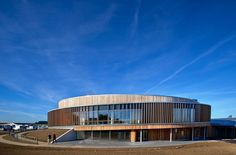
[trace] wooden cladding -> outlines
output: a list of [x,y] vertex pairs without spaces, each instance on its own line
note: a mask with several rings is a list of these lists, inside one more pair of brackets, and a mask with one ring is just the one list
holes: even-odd
[[184,98],[177,97],[163,96],[158,96],[138,95],[128,95],[115,94],[111,95],[93,95],[76,97],[72,98],[64,99],[59,102],[59,108],[73,107],[78,106],[100,105],[107,104],[111,104],[130,103],[151,103],[156,102],[169,103],[167,102],[174,103],[198,103],[196,100]]
[[149,141],[156,140],[169,140],[170,138],[170,129],[155,129],[157,130],[152,129],[150,130],[148,130],[148,139]]
[[130,140],[131,142],[135,142],[136,140],[136,131],[132,130],[130,134]]
[[[120,121],[116,124],[154,124],[158,123],[162,124],[173,123],[185,123],[202,122],[206,122],[210,121],[211,108],[209,105],[188,103],[130,103],[128,104],[120,104],[120,107],[127,107],[126,111],[129,116],[130,122],[129,120],[125,122]],[[75,107],[53,110],[48,113],[48,126],[62,126],[93,125],[105,125],[99,123],[99,120],[94,121],[93,118],[91,122],[90,113],[91,108],[93,110],[96,108],[93,106],[84,106],[80,107]],[[106,125],[113,125],[112,116],[109,115],[107,118],[107,122]],[[107,105],[113,107],[107,114],[114,114],[114,105]],[[135,117],[132,116],[134,112],[139,114],[134,115]],[[84,118],[84,115],[87,115],[87,118]],[[134,122],[133,119],[137,119]],[[83,121],[83,123],[80,122]],[[124,109],[119,109],[122,110]]]
[[138,130],[149,129],[147,130],[156,129],[162,129],[179,128],[177,129],[184,128],[192,128],[208,126],[210,125],[210,123],[204,122],[197,122],[193,123],[189,123],[171,124],[149,124],[131,125],[112,125],[98,126],[100,125],[94,126],[85,126],[87,125],[81,126],[75,126],[74,129],[76,131],[89,131],[94,130],[92,131],[109,130]]
[[48,125],[51,126],[65,126],[72,125],[72,108],[68,108],[64,109],[59,109],[52,112],[49,112],[48,115]]

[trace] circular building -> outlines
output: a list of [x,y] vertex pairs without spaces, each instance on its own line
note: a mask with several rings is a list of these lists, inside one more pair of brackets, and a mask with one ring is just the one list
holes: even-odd
[[207,128],[210,124],[211,109],[210,105],[202,104],[195,99],[191,99],[178,97],[152,95],[135,95],[113,94],[107,95],[89,95],[64,99],[59,102],[59,108],[48,112],[48,122],[49,128],[70,128],[74,133],[74,139],[103,139],[110,140],[129,141],[133,142],[138,141],[165,140],[184,140],[205,139],[207,136]]

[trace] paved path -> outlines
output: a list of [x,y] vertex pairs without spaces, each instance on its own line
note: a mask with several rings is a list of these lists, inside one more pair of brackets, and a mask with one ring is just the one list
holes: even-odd
[[28,144],[15,141],[13,141],[7,140],[3,138],[6,134],[4,135],[0,135],[0,142],[8,144],[16,145],[23,146],[37,146],[37,144]]
[[[8,144],[23,146],[27,146],[46,147],[51,147],[70,148],[122,148],[149,147],[154,147],[173,146],[179,147],[183,145],[191,144],[200,142],[204,142],[202,141],[171,141],[173,142],[165,141],[155,141],[141,142],[143,143],[137,142],[133,143],[129,142],[109,141],[99,140],[79,140],[66,142],[62,142],[53,144],[48,144],[45,142],[40,142],[37,144],[28,144],[15,141],[12,141],[3,139],[3,136],[6,136],[4,135],[0,135],[0,142]],[[22,140],[25,140],[30,141],[30,139],[22,138]],[[215,141],[203,141],[206,142],[217,142]],[[23,134],[22,132],[20,136]]]
[[27,138],[26,138],[22,135],[28,132],[27,130],[26,132],[22,132],[17,134],[18,138],[21,140],[29,142],[34,144],[43,145],[47,145],[47,143],[45,142],[43,142],[31,139]]
[[[48,144],[45,142],[38,142],[38,144],[34,143],[35,141],[33,140],[21,137],[19,139],[29,142],[34,142],[31,144],[26,143],[15,141],[7,140],[3,138],[6,134],[4,135],[0,135],[0,142],[13,145],[25,146],[29,146],[44,147],[64,147],[62,146],[58,146],[50,144]],[[23,134],[22,132],[21,134]]]

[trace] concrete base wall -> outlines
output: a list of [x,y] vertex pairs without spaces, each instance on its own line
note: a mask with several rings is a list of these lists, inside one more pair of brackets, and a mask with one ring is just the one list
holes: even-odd
[[68,131],[56,139],[57,142],[62,142],[76,140],[76,132],[72,129]]

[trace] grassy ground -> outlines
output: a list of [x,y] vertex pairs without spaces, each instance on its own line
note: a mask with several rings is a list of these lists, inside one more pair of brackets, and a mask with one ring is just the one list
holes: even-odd
[[189,145],[177,147],[172,147],[150,148],[138,148],[106,149],[100,149],[78,148],[51,148],[47,147],[43,148],[39,147],[31,147],[27,146],[27,147],[11,145],[0,143],[0,153],[4,155],[29,155],[27,154],[40,155],[42,154],[47,155],[65,155],[63,154],[70,155],[100,155],[104,154],[106,155],[110,154],[115,155],[154,155],[158,154],[165,155],[216,155],[235,155],[236,153],[236,146],[235,141],[229,141],[227,142],[223,142],[197,143]]
[[67,131],[69,130],[65,129],[45,129],[43,130],[34,130],[30,132],[28,132],[23,135],[25,138],[34,139],[36,138],[39,141],[47,142],[48,134],[52,134],[50,135],[56,134],[56,137],[58,137]]
[[0,131],[0,135],[7,134],[9,133],[6,131]]
[[3,139],[11,141],[23,143],[28,144],[36,144],[36,142],[34,143],[26,141],[16,138],[13,137],[7,134],[7,135],[4,136]]

